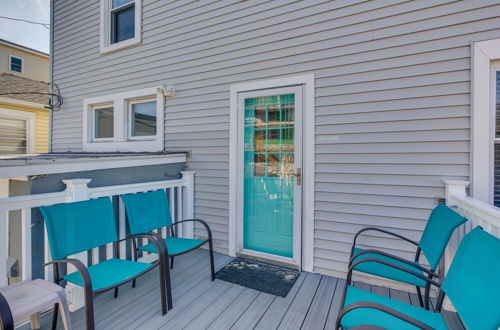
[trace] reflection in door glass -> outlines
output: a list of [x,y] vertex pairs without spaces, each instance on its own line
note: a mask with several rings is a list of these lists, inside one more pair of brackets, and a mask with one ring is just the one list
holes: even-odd
[[293,257],[293,221],[294,199],[294,160],[295,146],[294,135],[295,115],[294,110],[295,94],[281,95],[245,99],[244,157],[244,248],[247,249],[289,257]]

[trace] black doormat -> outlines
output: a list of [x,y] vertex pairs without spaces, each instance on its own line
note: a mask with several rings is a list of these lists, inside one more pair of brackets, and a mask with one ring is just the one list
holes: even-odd
[[235,258],[223,268],[216,273],[216,278],[260,291],[283,297],[286,297],[299,275],[299,272],[291,269],[278,267],[271,265],[239,258]]

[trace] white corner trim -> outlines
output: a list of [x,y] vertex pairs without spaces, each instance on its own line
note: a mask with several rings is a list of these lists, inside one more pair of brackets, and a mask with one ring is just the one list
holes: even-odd
[[[83,150],[87,152],[113,152],[117,151],[124,152],[152,152],[163,151],[164,147],[164,124],[165,98],[161,86],[136,90],[88,98],[83,100],[83,140],[82,142]],[[128,134],[128,101],[156,97],[157,107],[157,129],[155,139],[147,140],[130,140]],[[114,108],[114,136],[111,141],[93,141],[92,134],[93,129],[92,114],[93,106],[101,105],[104,104],[112,104]]]
[[266,80],[253,81],[231,85],[230,88],[230,147],[229,170],[229,179],[230,185],[229,190],[229,255],[236,256],[237,236],[237,187],[238,139],[238,93],[267,89],[301,85],[304,89],[304,107],[303,111],[304,115],[303,132],[303,204],[302,235],[302,260],[301,265],[303,270],[312,272],[314,268],[314,209],[315,163],[314,159],[315,141],[315,127],[314,123],[315,107],[315,81],[314,74],[305,74],[307,75],[292,76]]
[[471,170],[472,186],[471,193],[473,197],[492,204],[493,196],[492,178],[493,174],[493,144],[494,122],[494,84],[492,84],[493,75],[492,62],[496,60],[500,59],[500,39],[486,40],[472,43],[472,77],[471,100],[472,104],[471,115]]
[[35,126],[36,114],[32,112],[17,110],[10,109],[6,108],[0,108],[0,117],[5,117],[24,120],[27,122],[26,128],[27,144],[27,148],[26,150],[28,154],[34,153],[36,148],[35,131]]
[[135,4],[135,26],[134,38],[129,39],[116,43],[112,44],[110,39],[111,35],[111,23],[110,19],[111,5],[111,0],[100,0],[100,53],[104,54],[116,51],[125,48],[140,44],[142,39],[142,0],[134,0]]

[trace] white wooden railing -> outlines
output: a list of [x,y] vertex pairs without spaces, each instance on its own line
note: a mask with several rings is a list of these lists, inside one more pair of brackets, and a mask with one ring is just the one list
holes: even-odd
[[[486,231],[500,238],[500,208],[494,206],[490,204],[467,195],[467,189],[469,182],[462,181],[444,180],[445,186],[446,204],[454,209],[469,220],[455,231],[445,251],[444,262],[445,274],[447,273],[459,244],[464,235],[477,226],[481,227]],[[449,301],[445,301],[444,308],[454,310]]]
[[[21,210],[21,236],[22,256],[20,261],[21,265],[21,280],[28,280],[32,278],[32,239],[31,210],[38,207],[61,203],[74,202],[103,197],[112,198],[119,195],[163,189],[168,193],[173,220],[177,221],[194,217],[194,171],[183,171],[181,179],[97,187],[93,188],[88,187],[91,179],[76,179],[62,180],[67,188],[60,192],[29,195],[4,198],[0,199],[0,287],[8,284],[7,269],[7,258],[9,254],[9,211]],[[80,307],[84,301],[75,296],[83,295],[83,291],[71,286],[66,288],[69,296],[70,309],[74,310]],[[125,211],[122,201],[118,199],[120,203],[118,209],[119,237],[123,238],[126,234]],[[91,261],[87,257],[87,253],[81,253],[72,257],[80,259],[85,265],[97,263],[99,259],[99,248],[95,248],[91,254]],[[193,222],[187,222],[179,226],[177,234],[182,237],[192,238],[194,234]],[[44,228],[44,262],[50,261],[50,254],[46,231]],[[113,244],[107,244],[105,258],[109,259],[113,257]],[[126,244],[120,244],[120,258],[126,258]],[[45,278],[52,281],[52,270],[45,266]],[[166,237],[166,227],[160,230],[162,235]],[[148,259],[148,254],[144,253],[143,258]],[[149,259],[151,260],[157,256],[150,255]],[[73,271],[69,265],[68,272]],[[75,290],[82,292],[73,292]]]

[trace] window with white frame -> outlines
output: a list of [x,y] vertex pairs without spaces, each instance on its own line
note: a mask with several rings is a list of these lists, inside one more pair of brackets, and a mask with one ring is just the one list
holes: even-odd
[[140,43],[141,37],[141,0],[101,0],[101,53],[105,53],[134,45]]
[[22,73],[23,71],[23,59],[19,57],[13,56],[9,56],[9,70],[12,71]]
[[83,147],[84,151],[101,152],[127,151],[142,152],[146,151],[150,152],[163,150],[163,129],[164,97],[162,88],[154,87],[133,91],[84,99],[84,122]]

